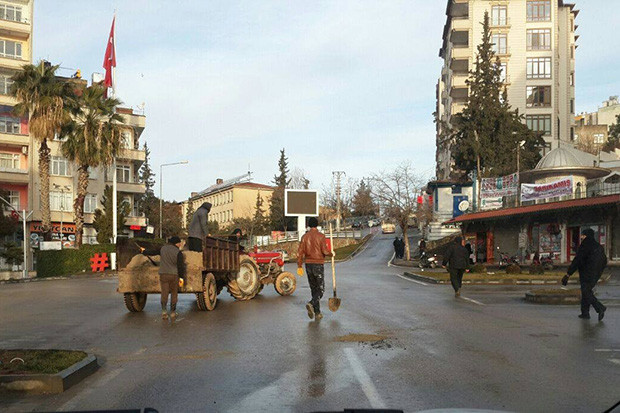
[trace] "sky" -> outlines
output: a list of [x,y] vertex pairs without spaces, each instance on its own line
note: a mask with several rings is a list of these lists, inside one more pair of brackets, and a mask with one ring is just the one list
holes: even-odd
[[[432,115],[435,109],[435,86],[443,63],[438,56],[445,17],[445,0],[272,1],[138,0],[35,0],[33,60],[45,59],[61,66],[61,75],[71,75],[78,67],[86,79],[94,72],[103,72],[102,63],[113,14],[116,9],[117,94],[127,108],[144,104],[147,126],[141,138],[151,149],[150,162],[158,175],[160,164],[188,160],[189,164],[164,168],[164,199],[180,201],[214,183],[217,178],[228,179],[252,171],[255,182],[270,184],[276,172],[280,149],[285,148],[290,169],[302,168],[316,190],[331,183],[332,171],[345,171],[350,178],[359,179],[406,162],[412,164],[419,174],[430,177],[434,174],[435,130]],[[620,94],[620,36],[614,31],[620,22],[620,14],[609,11],[609,0],[577,0],[579,33],[576,75],[576,112],[595,110],[606,97]]]

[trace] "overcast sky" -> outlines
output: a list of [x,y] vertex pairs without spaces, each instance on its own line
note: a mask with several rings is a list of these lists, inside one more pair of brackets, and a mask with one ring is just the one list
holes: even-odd
[[[331,181],[331,171],[342,170],[355,179],[409,160],[421,174],[434,174],[434,128],[435,86],[442,65],[438,54],[445,17],[445,0],[365,1],[239,1],[73,0],[39,0],[35,2],[34,61],[44,58],[67,69],[61,73],[68,75],[80,67],[84,76],[103,71],[101,65],[115,7],[117,11],[117,94],[127,105],[135,108],[144,101],[148,124],[143,135],[151,149],[151,162],[158,173],[159,164],[189,159],[190,165],[165,168],[164,198],[181,200],[213,183],[219,177],[226,179],[246,173],[249,164],[256,182],[271,183],[277,168],[278,150],[285,147],[291,168],[302,167],[316,189]],[[593,110],[610,95],[620,94],[620,37],[615,31],[620,21],[619,13],[609,12],[610,0],[577,1],[580,40],[577,56],[577,111]]]

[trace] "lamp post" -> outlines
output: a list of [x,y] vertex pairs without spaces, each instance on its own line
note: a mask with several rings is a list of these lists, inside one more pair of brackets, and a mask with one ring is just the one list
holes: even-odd
[[517,206],[521,205],[520,194],[520,189],[521,185],[520,178],[520,151],[523,146],[524,146],[525,142],[524,140],[520,141],[519,141],[516,149],[517,157],[516,155],[517,161],[517,177],[518,181],[517,196]]
[[61,246],[61,250],[63,247],[63,228],[64,208],[64,195],[65,191],[71,191],[71,188],[69,186],[65,185],[62,186],[57,184],[53,184],[55,189],[59,189],[61,193],[60,206],[60,226],[59,230]]
[[163,183],[162,185],[163,179],[163,167],[168,166],[184,164],[188,164],[190,162],[186,160],[187,161],[182,161],[178,162],[163,164],[160,165],[160,196],[159,209],[160,207],[159,216],[159,235],[160,239],[163,238],[163,227],[162,229],[163,221]]

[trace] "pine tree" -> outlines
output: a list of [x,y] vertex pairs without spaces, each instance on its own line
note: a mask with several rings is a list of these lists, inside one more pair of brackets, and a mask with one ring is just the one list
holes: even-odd
[[[96,209],[94,215],[93,227],[97,232],[97,241],[100,243],[109,243],[113,235],[113,222],[112,209],[113,211],[112,188],[110,185],[106,185],[101,202],[103,209]],[[128,203],[124,201],[117,204],[117,230],[119,234],[122,230],[126,217],[129,216],[130,211],[130,207]]]
[[606,143],[603,148],[603,150],[609,152],[613,151],[618,148],[620,148],[620,114],[616,116],[616,123],[610,126],[609,130],[608,139]]
[[140,180],[145,186],[145,193],[136,199],[140,211],[147,219],[151,223],[159,222],[159,199],[155,196],[154,189],[155,184],[154,173],[150,165],[150,150],[146,142],[145,142],[143,146],[145,153],[145,160],[139,171],[139,176]]
[[145,186],[145,195],[150,196],[154,196],[154,191],[153,189],[155,185],[154,173],[153,172],[150,165],[150,149],[145,141],[143,147],[145,154],[145,160],[141,167],[139,172],[140,180]]
[[467,104],[462,113],[455,116],[453,133],[454,141],[452,152],[456,166],[463,174],[476,169],[479,176],[499,176],[516,172],[516,152],[520,142],[525,142],[520,152],[520,170],[532,169],[540,158],[540,148],[544,143],[540,133],[532,132],[523,122],[523,116],[516,111],[512,111],[507,99],[507,94],[501,78],[501,68],[500,61],[493,50],[489,25],[489,16],[486,12],[484,17],[482,42],[478,46],[474,69],[470,73],[467,83],[469,87],[469,96]]
[[377,210],[376,205],[372,197],[372,193],[371,188],[367,186],[363,179],[361,180],[352,201],[353,216],[371,216],[375,214]]
[[286,230],[292,226],[292,219],[287,219],[284,214],[284,198],[285,190],[288,186],[290,182],[288,165],[288,160],[285,154],[285,150],[284,148],[280,150],[280,157],[278,163],[279,174],[274,177],[274,183],[276,186],[272,195],[270,206],[270,211],[269,218],[271,228],[275,230]]
[[195,211],[194,208],[193,203],[188,199],[186,215],[185,219],[186,221],[186,226],[185,224],[186,229],[189,229],[189,226],[193,217]]

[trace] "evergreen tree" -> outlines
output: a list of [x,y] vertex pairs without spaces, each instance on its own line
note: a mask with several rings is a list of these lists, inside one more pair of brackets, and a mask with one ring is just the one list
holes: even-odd
[[608,137],[607,141],[602,150],[609,152],[613,151],[618,148],[620,148],[620,114],[616,116],[616,123],[610,126]]
[[372,193],[371,188],[367,186],[363,179],[362,179],[353,197],[352,202],[353,216],[371,216],[377,213],[377,208],[375,203],[372,197]]
[[265,227],[266,225],[263,206],[264,202],[262,197],[260,191],[258,191],[255,206],[255,211],[252,224],[253,230],[253,234],[260,234],[265,232]]
[[457,168],[462,174],[476,169],[479,176],[499,176],[516,172],[516,152],[520,142],[525,142],[520,151],[520,170],[532,169],[540,158],[540,148],[544,143],[540,133],[532,132],[523,122],[523,116],[516,111],[512,111],[507,99],[507,95],[501,79],[501,64],[492,47],[488,13],[484,14],[482,42],[478,46],[474,68],[470,73],[467,83],[469,87],[469,96],[467,104],[462,113],[455,116],[453,134],[454,142],[452,153]]
[[188,205],[185,218],[186,222],[185,228],[188,229],[192,219],[195,211],[193,205],[193,204],[189,199],[188,201]]
[[292,225],[292,220],[285,217],[284,214],[284,192],[290,182],[288,165],[288,160],[285,154],[285,150],[284,148],[280,150],[280,157],[278,163],[279,174],[274,177],[274,183],[276,187],[273,192],[270,204],[270,211],[269,218],[271,228],[275,230],[288,230]]
[[146,190],[145,191],[145,196],[154,196],[154,191],[153,189],[155,185],[154,173],[151,168],[150,163],[150,149],[145,141],[143,147],[145,154],[145,160],[141,167],[139,172],[140,180],[145,186]]
[[[113,208],[112,195],[112,188],[110,185],[106,185],[101,202],[103,209],[96,209],[94,215],[93,227],[97,232],[97,241],[100,243],[109,243],[113,235],[113,219],[112,212]],[[118,233],[121,233],[126,217],[129,216],[130,210],[129,203],[122,201],[117,204],[117,229]]]
[[138,197],[136,201],[140,212],[143,213],[149,223],[159,223],[159,199],[155,196],[154,189],[155,184],[154,173],[150,164],[150,150],[146,142],[145,142],[143,146],[145,153],[145,160],[139,171],[139,176],[140,180],[145,186],[145,193]]
[[285,150],[284,148],[280,150],[280,157],[278,162],[279,174],[274,177],[274,182],[276,186],[283,189],[287,188],[290,182],[290,180],[288,176],[289,172],[288,165],[288,159],[285,154]]

